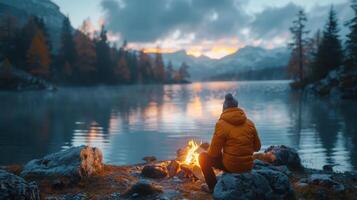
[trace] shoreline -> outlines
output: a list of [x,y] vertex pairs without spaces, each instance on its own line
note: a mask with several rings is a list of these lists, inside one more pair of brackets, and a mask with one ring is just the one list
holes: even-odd
[[[6,189],[10,190],[13,184],[6,188],[8,180],[17,179],[11,183],[25,182],[20,185],[22,191],[30,190],[32,194],[37,194],[36,198],[26,198],[30,199],[63,200],[72,199],[93,199],[104,200],[127,199],[196,199],[200,200],[221,199],[232,199],[221,196],[231,193],[232,189],[226,191],[224,181],[228,179],[238,181],[238,182],[228,184],[228,187],[238,187],[233,189],[235,196],[244,185],[237,186],[239,179],[249,176],[253,179],[267,175],[263,180],[259,180],[258,189],[251,186],[244,186],[253,194],[264,193],[262,184],[265,179],[269,181],[270,186],[274,195],[281,195],[270,199],[357,199],[357,171],[343,172],[333,172],[333,166],[324,166],[322,170],[301,167],[300,158],[294,149],[281,145],[271,146],[272,152],[259,153],[255,158],[253,171],[241,174],[231,174],[216,171],[218,182],[213,194],[203,191],[202,186],[205,182],[195,173],[194,169],[184,165],[172,167],[180,161],[171,160],[157,161],[155,157],[144,157],[146,163],[140,163],[132,165],[110,165],[102,163],[102,154],[99,149],[86,146],[74,147],[67,150],[48,155],[40,159],[33,160],[24,165],[16,165],[0,166],[0,184],[6,187],[0,189],[0,199],[5,199],[2,195],[6,194]],[[5,175],[8,179],[2,179]]]
[[[56,181],[50,181],[46,179],[34,179],[30,178],[25,180],[34,181],[38,184],[40,193],[40,199],[115,199],[160,199],[156,194],[152,196],[137,197],[136,194],[129,197],[123,198],[122,195],[127,193],[130,189],[132,185],[143,180],[147,180],[157,188],[161,190],[160,195],[161,199],[198,199],[199,200],[214,199],[211,194],[201,190],[201,186],[205,183],[200,180],[192,181],[191,179],[169,178],[168,177],[155,179],[142,177],[141,172],[143,168],[149,164],[154,165],[166,164],[171,161],[167,160],[165,161],[157,161],[149,163],[140,163],[132,165],[103,165],[103,171],[94,176],[83,179],[74,184],[70,183],[66,184],[57,184]],[[357,172],[350,171],[348,172],[328,172],[323,170],[304,168],[304,171],[291,171],[289,180],[293,187],[295,199],[355,199],[357,196]],[[306,185],[300,181],[314,174],[323,175],[331,175],[332,180],[338,180],[346,188],[342,191],[335,191],[326,185]],[[0,166],[0,168],[16,175],[20,175],[23,165],[12,165],[8,166]]]

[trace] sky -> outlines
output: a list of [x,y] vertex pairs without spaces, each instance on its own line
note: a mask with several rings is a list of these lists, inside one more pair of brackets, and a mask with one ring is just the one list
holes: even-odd
[[258,46],[265,48],[273,48],[286,47],[290,39],[289,28],[295,16],[299,9],[304,9],[309,20],[307,26],[310,31],[311,35],[319,29],[323,29],[331,4],[336,10],[340,23],[341,35],[346,34],[348,30],[342,23],[351,18],[353,13],[349,6],[349,0],[74,0],[52,0],[60,6],[62,12],[69,16],[74,27],[79,27],[85,19],[90,19],[94,29],[98,29],[103,22],[109,31],[110,38],[112,42],[122,43],[125,38],[129,43],[129,48],[143,49],[147,52],[155,52],[158,48],[163,52],[173,52],[184,49],[188,54],[196,56],[204,55],[213,58],[220,58],[234,52],[247,45]]

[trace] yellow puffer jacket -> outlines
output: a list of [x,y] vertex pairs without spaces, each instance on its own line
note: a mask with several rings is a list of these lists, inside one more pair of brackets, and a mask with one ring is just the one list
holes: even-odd
[[235,173],[239,173],[246,172],[251,170],[253,166],[253,153],[259,151],[261,147],[260,140],[253,122],[248,119],[247,118],[243,110],[239,108],[230,108],[225,110],[224,110],[215,126],[215,132],[212,139],[208,154],[213,157],[217,157],[221,155],[223,148],[223,164],[226,169],[230,172]]

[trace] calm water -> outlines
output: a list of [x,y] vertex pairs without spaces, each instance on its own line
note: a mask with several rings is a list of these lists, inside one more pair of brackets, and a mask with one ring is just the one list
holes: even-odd
[[357,169],[357,102],[335,102],[319,99],[312,99],[290,91],[287,81],[269,81],[265,82],[226,82],[196,83],[189,85],[164,85],[81,88],[65,88],[53,93],[36,91],[20,93],[0,92],[0,164],[23,163],[31,159],[72,146],[84,144],[96,146],[102,149],[106,163],[117,164],[129,164],[141,162],[142,157],[149,155],[154,155],[160,159],[167,159],[174,158],[176,150],[192,138],[204,141],[209,141],[216,121],[219,117],[222,107],[222,100],[226,92],[231,92],[238,96],[240,106],[246,110],[247,114],[255,123],[262,141],[264,149],[273,144],[284,144],[297,148],[301,155],[305,166],[319,168],[325,163],[338,164],[337,169],[342,170]]

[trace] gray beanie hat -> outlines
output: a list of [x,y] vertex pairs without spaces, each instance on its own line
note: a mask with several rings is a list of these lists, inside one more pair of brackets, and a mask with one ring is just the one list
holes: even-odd
[[223,110],[230,108],[238,107],[238,101],[235,99],[234,98],[231,93],[229,93],[225,95],[225,100],[223,106]]

